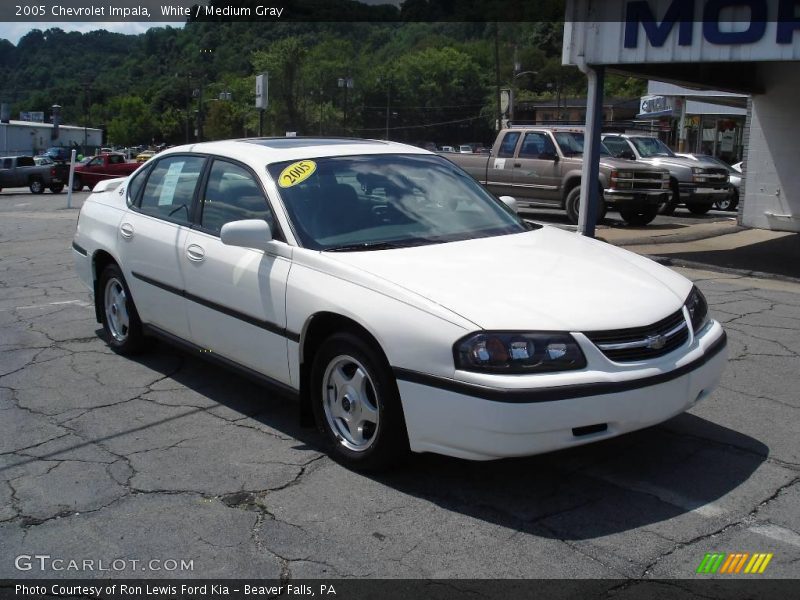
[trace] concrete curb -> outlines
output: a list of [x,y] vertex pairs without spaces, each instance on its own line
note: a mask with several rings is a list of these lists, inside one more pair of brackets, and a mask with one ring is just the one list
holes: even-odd
[[736,233],[749,229],[738,225],[734,225],[729,227],[722,227],[708,231],[698,232],[677,233],[668,235],[648,237],[647,236],[632,238],[622,238],[614,240],[609,240],[597,234],[597,239],[619,246],[654,245],[677,243],[687,243]]
[[654,255],[642,255],[664,266],[689,268],[717,272],[745,277],[750,277],[763,279],[783,281],[793,283],[800,284],[800,278],[793,277],[780,274],[758,271],[719,266],[711,264],[666,256]]

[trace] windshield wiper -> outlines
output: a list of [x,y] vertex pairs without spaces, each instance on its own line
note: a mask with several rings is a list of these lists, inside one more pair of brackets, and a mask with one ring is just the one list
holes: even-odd
[[410,246],[407,244],[402,244],[395,242],[387,242],[365,242],[341,245],[323,249],[323,251],[330,252],[340,252],[361,251],[380,250],[401,248]]

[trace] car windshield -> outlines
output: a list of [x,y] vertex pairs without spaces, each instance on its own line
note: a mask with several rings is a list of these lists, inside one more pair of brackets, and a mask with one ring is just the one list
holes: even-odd
[[[574,156],[583,154],[584,142],[584,134],[580,132],[555,132],[554,136],[564,156]],[[600,148],[600,154],[607,156],[611,154],[607,147],[601,141]]]
[[510,209],[483,189],[474,179],[450,162],[438,156],[420,155],[363,155],[312,159],[268,165],[268,171],[275,181],[297,237],[303,246],[316,250],[351,251],[405,247],[524,232],[529,229]]
[[674,153],[662,142],[658,139],[653,137],[635,137],[631,139],[637,151],[642,158],[646,158],[654,156],[660,156],[675,157]]

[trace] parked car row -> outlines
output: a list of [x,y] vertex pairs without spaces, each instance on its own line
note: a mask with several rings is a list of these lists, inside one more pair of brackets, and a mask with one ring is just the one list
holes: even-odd
[[[490,156],[451,155],[449,159],[463,168],[496,195],[514,196],[520,206],[546,206],[563,208],[572,223],[578,223],[584,140],[583,130],[569,127],[537,127],[503,129],[498,135]],[[657,166],[638,164],[634,161],[614,158],[602,144],[598,185],[602,193],[596,219],[600,222],[609,208],[617,210],[627,223],[639,226],[648,224],[655,218],[660,207],[667,203],[670,197],[670,179],[668,170]]]
[[462,144],[455,146],[445,145],[437,148],[434,144],[433,147],[426,147],[429,151],[448,153],[471,154],[489,154],[489,149],[484,147],[480,144]]

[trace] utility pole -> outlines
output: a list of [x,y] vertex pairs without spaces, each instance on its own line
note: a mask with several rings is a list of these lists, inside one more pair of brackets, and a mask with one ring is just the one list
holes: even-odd
[[499,26],[497,20],[494,23],[494,39],[495,61],[495,76],[496,98],[496,127],[498,131],[502,128],[501,97],[500,82],[500,70],[499,47]]
[[339,78],[337,82],[338,87],[344,89],[343,121],[343,127],[345,134],[347,131],[348,89],[354,88],[354,80],[350,77],[346,77],[344,78]]
[[386,116],[386,125],[385,130],[386,140],[389,141],[389,136],[390,136],[389,132],[390,118],[391,113],[390,112],[390,102],[391,82],[391,78],[387,85],[387,93]]
[[86,79],[82,84],[84,89],[84,140],[82,150],[83,156],[87,155],[88,137],[88,126],[90,105],[91,103],[90,98],[92,81],[90,79]]

